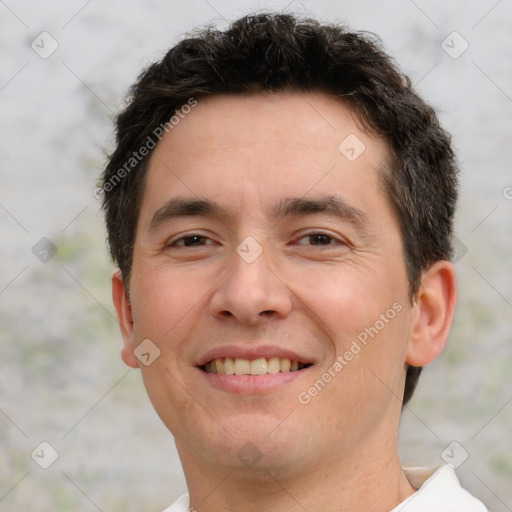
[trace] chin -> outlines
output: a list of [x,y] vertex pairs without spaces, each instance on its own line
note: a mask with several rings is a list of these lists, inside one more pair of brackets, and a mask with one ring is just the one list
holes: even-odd
[[[304,464],[304,454],[313,440],[311,432],[307,432],[307,424],[298,425],[294,412],[288,416],[284,413],[279,419],[276,415],[262,414],[249,414],[245,413],[234,417],[218,419],[225,429],[215,428],[210,428],[201,443],[208,439],[208,445],[203,448],[208,451],[214,465],[226,467],[233,471],[240,471],[245,474],[250,473],[253,478],[261,478],[267,480],[270,475],[280,475],[298,469],[297,464]],[[224,431],[221,435],[219,429]],[[317,449],[314,453],[321,451]]]

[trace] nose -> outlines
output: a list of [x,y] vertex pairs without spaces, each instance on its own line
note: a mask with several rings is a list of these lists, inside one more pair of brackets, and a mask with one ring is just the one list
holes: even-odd
[[210,306],[211,314],[218,319],[232,318],[245,325],[255,325],[273,319],[285,318],[290,312],[292,308],[292,301],[291,292],[277,271],[269,266],[271,262],[268,249],[263,249],[262,253],[253,261],[243,257],[242,253],[234,252],[232,256],[232,267],[221,281],[211,297]]

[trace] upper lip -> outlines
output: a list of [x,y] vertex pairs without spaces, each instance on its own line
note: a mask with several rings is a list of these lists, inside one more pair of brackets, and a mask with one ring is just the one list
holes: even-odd
[[314,364],[315,361],[311,358],[281,347],[268,345],[251,346],[243,345],[225,345],[210,350],[201,356],[196,362],[196,366],[200,367],[215,359],[230,357],[234,359],[241,358],[252,360],[260,358],[265,358],[278,357],[282,359],[289,359],[292,361],[298,361],[302,363],[309,363]]

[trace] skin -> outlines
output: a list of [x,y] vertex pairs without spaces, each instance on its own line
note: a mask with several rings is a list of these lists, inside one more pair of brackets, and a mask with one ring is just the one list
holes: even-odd
[[[113,296],[124,339],[122,358],[128,366],[141,369],[148,395],[160,417],[175,437],[190,493],[190,506],[201,512],[239,509],[242,502],[246,511],[277,510],[348,510],[389,511],[415,491],[401,469],[397,439],[405,376],[405,363],[424,366],[437,357],[445,345],[456,301],[455,273],[452,264],[441,260],[425,272],[417,296],[411,302],[398,222],[378,179],[388,154],[385,142],[363,131],[355,116],[343,103],[322,93],[279,92],[242,96],[219,96],[203,99],[159,144],[151,157],[136,235],[129,298],[119,270],[113,277]],[[315,363],[290,382],[266,392],[239,393],[215,388],[195,364],[211,348],[234,344],[250,347],[271,345],[293,350]],[[306,406],[296,399],[325,373],[359,335],[397,302],[402,308]],[[366,218],[364,230],[358,223],[323,212],[275,216],[272,208],[285,198],[321,199],[328,196],[340,198]],[[222,216],[194,215],[172,217],[151,228],[151,219],[172,198],[213,200],[226,211]],[[355,134],[366,147],[355,161],[349,161],[337,148],[349,134]],[[142,365],[134,355],[136,346],[149,338],[161,352],[151,365]],[[256,239],[263,251],[253,263],[247,263],[235,250],[248,235]],[[249,441],[261,458],[248,467],[237,455]],[[199,234],[190,247],[178,238]]]

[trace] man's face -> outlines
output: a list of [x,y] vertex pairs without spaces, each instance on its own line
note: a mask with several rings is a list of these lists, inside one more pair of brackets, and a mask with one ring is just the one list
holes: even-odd
[[320,93],[264,93],[252,96],[220,96],[204,99],[160,142],[151,157],[136,235],[130,289],[132,323],[125,334],[125,361],[141,341],[149,339],[161,352],[150,365],[140,365],[145,385],[155,409],[175,437],[184,465],[191,461],[239,469],[252,453],[259,469],[313,467],[328,460],[364,454],[397,431],[405,375],[404,368],[412,315],[399,226],[378,179],[387,157],[385,143],[362,131],[350,110],[339,101]]

